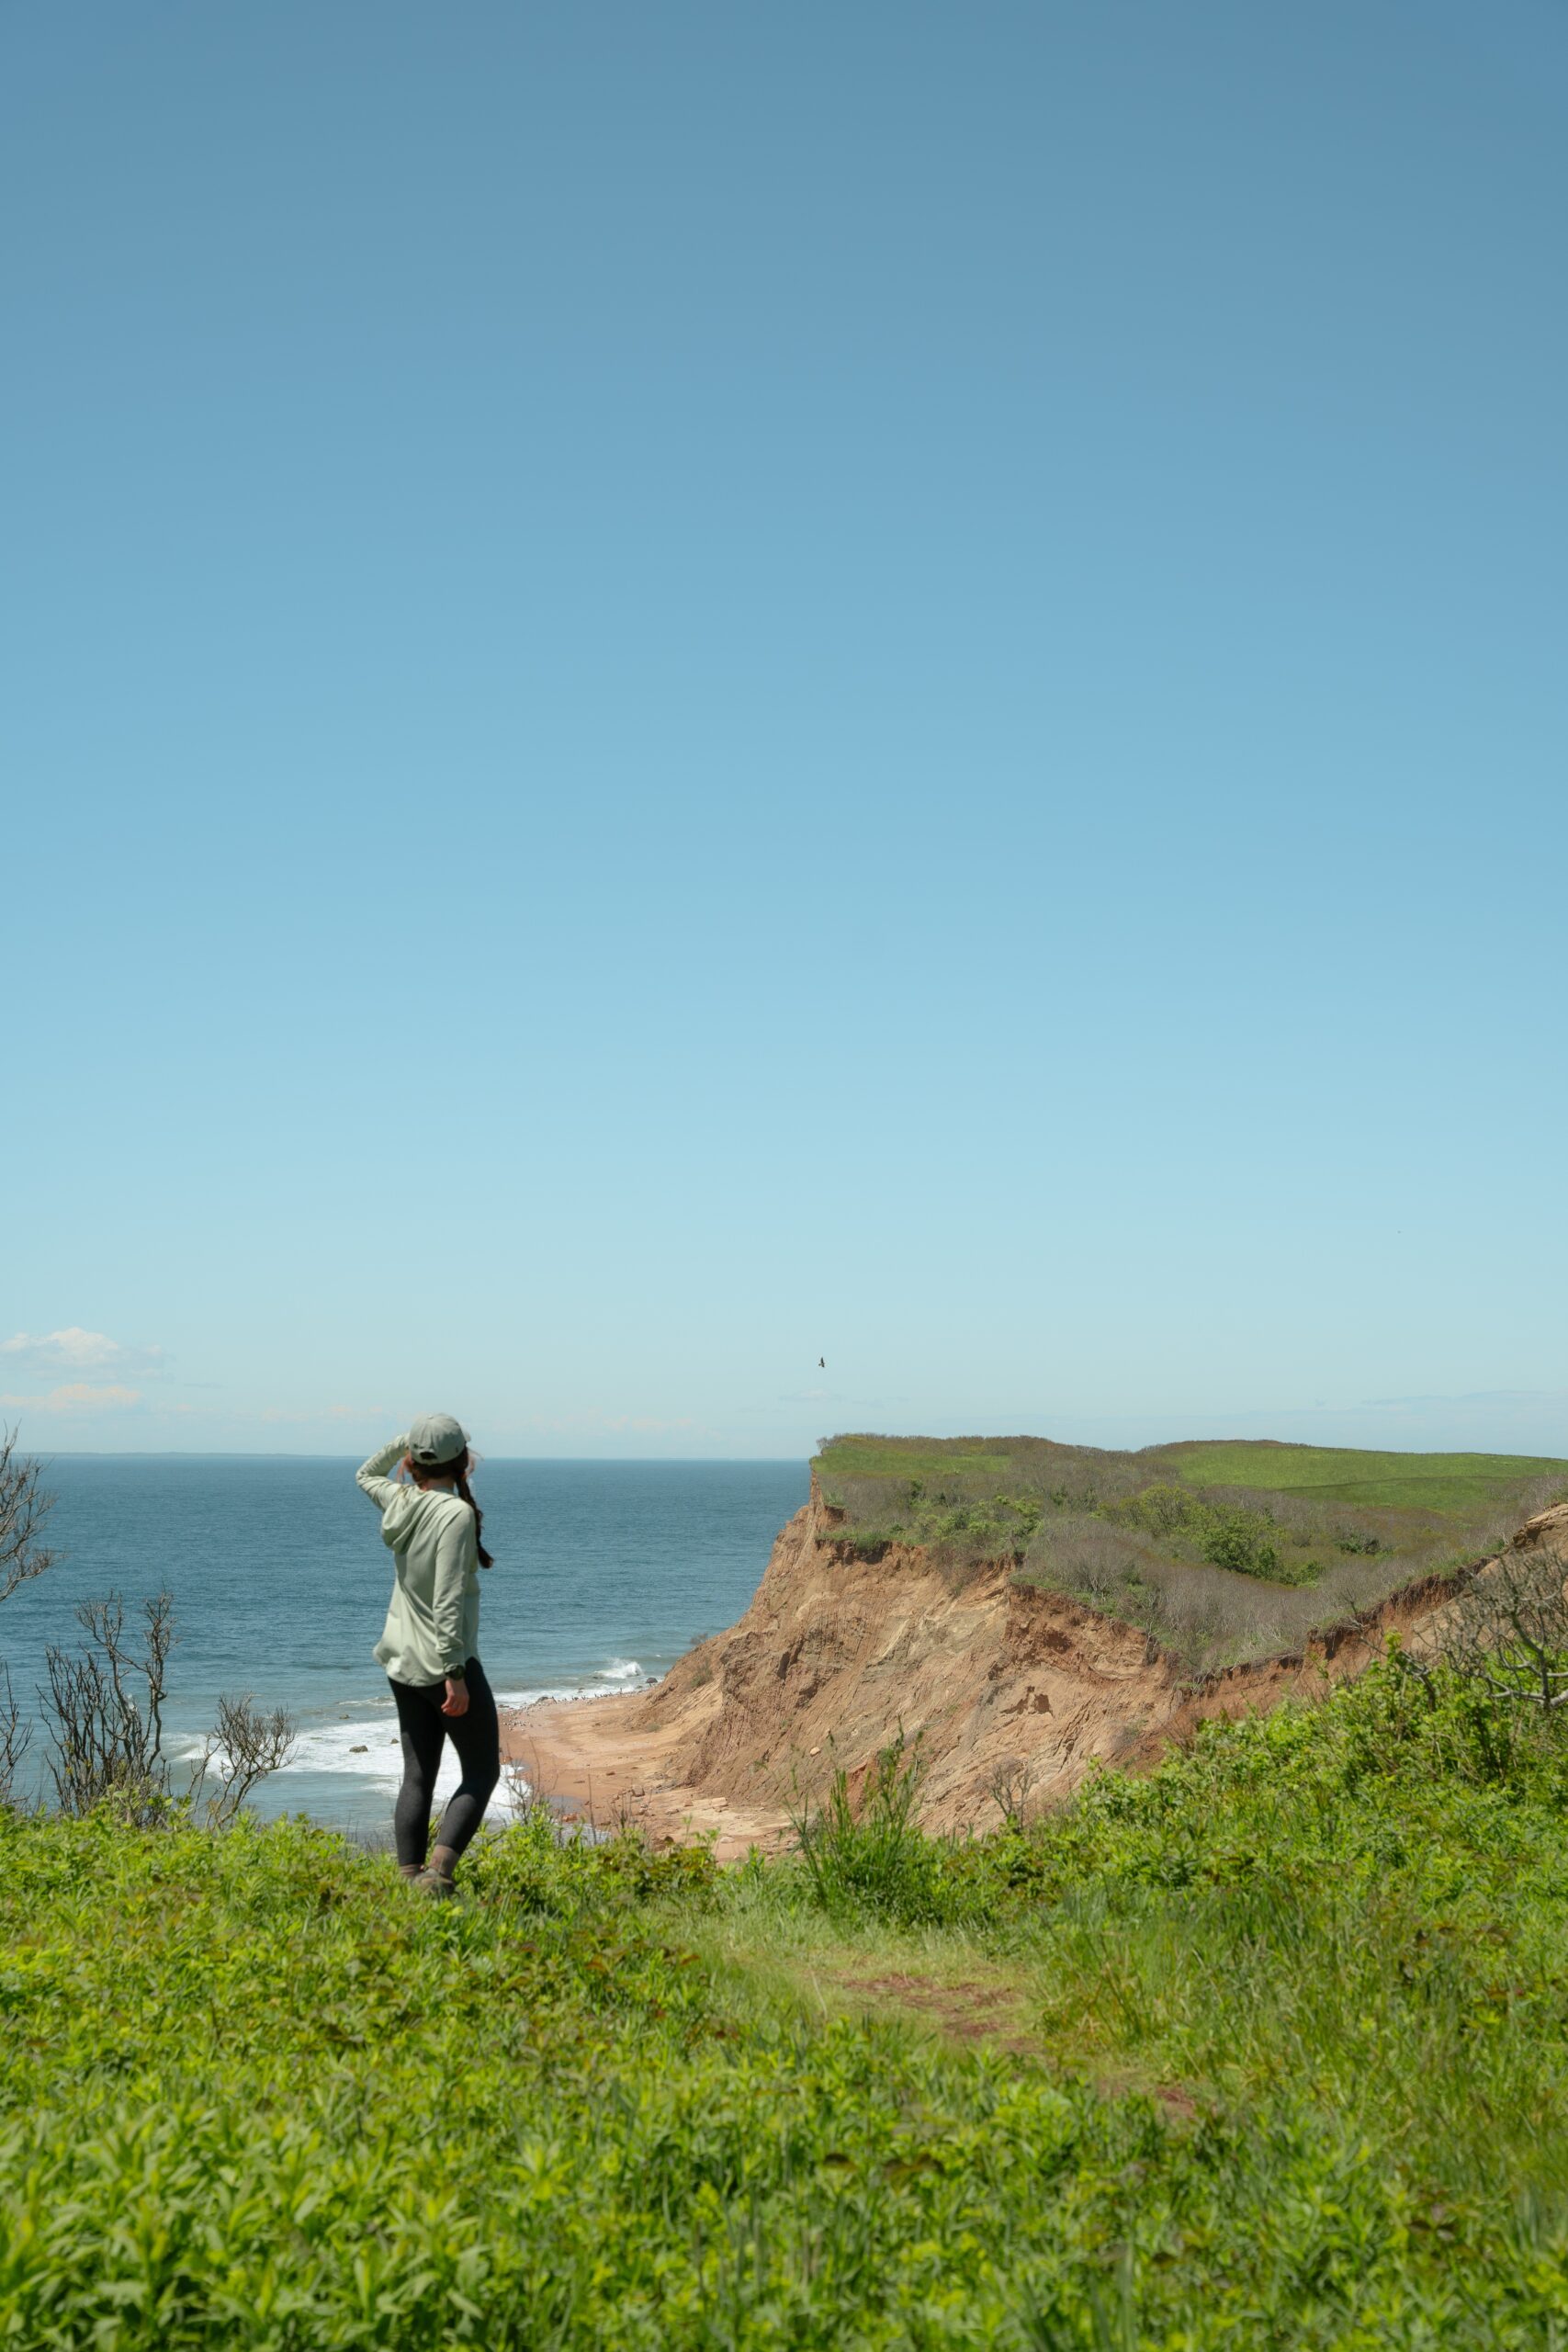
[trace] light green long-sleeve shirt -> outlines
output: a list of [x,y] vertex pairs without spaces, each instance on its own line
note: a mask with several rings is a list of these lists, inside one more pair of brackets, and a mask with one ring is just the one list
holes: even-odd
[[390,1440],[368,1458],[356,1473],[356,1482],[382,1511],[382,1539],[394,1554],[395,1580],[384,1630],[373,1654],[393,1680],[429,1685],[464,1671],[467,1659],[477,1655],[479,1604],[477,1535],[472,1510],[452,1493],[395,1483],[385,1476],[408,1449],[405,1434]]

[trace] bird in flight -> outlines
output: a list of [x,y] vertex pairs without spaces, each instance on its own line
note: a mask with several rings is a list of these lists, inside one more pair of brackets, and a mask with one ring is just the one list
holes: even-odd
[[825,1358],[819,1357],[819,1368],[825,1368]]

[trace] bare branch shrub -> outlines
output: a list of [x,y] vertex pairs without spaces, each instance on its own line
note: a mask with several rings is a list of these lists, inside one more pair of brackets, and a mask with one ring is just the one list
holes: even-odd
[[1090,1605],[1121,1611],[1129,1588],[1158,1564],[1154,1547],[1134,1532],[1096,1517],[1061,1510],[1044,1521],[1031,1543],[1025,1563],[1027,1573],[1081,1597]]
[[1537,1478],[1517,1491],[1510,1499],[1512,1517],[1522,1523],[1568,1500],[1568,1484],[1560,1474],[1551,1474]]
[[1475,1561],[1478,1553],[1465,1528],[1411,1551],[1325,1550],[1324,1570],[1313,1585],[1283,1586],[1205,1562],[1166,1557],[1144,1532],[1099,1518],[1060,1510],[1044,1519],[1029,1548],[1021,1580],[1067,1593],[1081,1603],[1142,1630],[1185,1679],[1303,1646],[1316,1633],[1357,1617],[1421,1575],[1449,1573]]
[[126,1632],[124,1603],[117,1591],[103,1600],[79,1603],[75,1614],[87,1638],[74,1651],[51,1644],[45,1654],[50,1688],[39,1693],[51,1741],[50,1770],[59,1806],[66,1815],[82,1815],[107,1799],[139,1825],[159,1816],[167,1801],[167,1770],[162,1754],[163,1715],[168,1657],[175,1639],[172,1598],[166,1591],[141,1602],[143,1630],[139,1645]]
[[[186,1800],[190,1805],[203,1804],[208,1827],[225,1827],[233,1821],[252,1789],[263,1779],[287,1766],[297,1747],[295,1722],[286,1710],[262,1711],[249,1693],[219,1698],[217,1720],[193,1771]],[[207,1781],[216,1769],[217,1787],[212,1794],[207,1794]]]
[[184,1791],[176,1797],[164,1749],[164,1716],[169,1656],[177,1639],[172,1597],[165,1591],[140,1604],[141,1635],[127,1634],[125,1602],[112,1590],[106,1599],[80,1603],[75,1613],[86,1637],[74,1650],[51,1645],[45,1652],[50,1688],[39,1693],[51,1741],[50,1770],[61,1811],[78,1817],[107,1802],[131,1826],[149,1826],[201,1806],[208,1827],[228,1826],[259,1781],[288,1765],[295,1750],[297,1727],[286,1710],[263,1711],[249,1694],[220,1697],[216,1720]]
[[1459,1672],[1482,1682],[1497,1696],[1539,1708],[1548,1716],[1568,1702],[1568,1600],[1565,1596],[1563,1562],[1548,1550],[1538,1553],[1507,1553],[1483,1569],[1461,1592],[1440,1636],[1445,1652]]
[[513,1826],[524,1826],[540,1814],[548,1814],[548,1808],[536,1792],[538,1767],[535,1762],[535,1780],[531,1782],[522,1762],[513,1757],[502,1759],[502,1777],[509,1822]]
[[1233,1645],[1257,1636],[1265,1620],[1265,1612],[1245,1613],[1245,1603],[1239,1596],[1219,1593],[1208,1586],[1188,1590],[1172,1581],[1154,1589],[1145,1627],[1185,1680],[1197,1678],[1223,1653],[1227,1642]]
[[[35,1459],[17,1453],[15,1430],[0,1428],[0,1602],[10,1597],[22,1584],[42,1574],[58,1555],[41,1542],[41,1530],[55,1498],[39,1487],[39,1466]],[[6,1805],[31,1737],[31,1725],[23,1720],[6,1664],[0,1657],[0,1807]]]
[[1015,1832],[1022,1829],[1027,1800],[1034,1784],[1035,1771],[1032,1762],[1010,1754],[998,1759],[987,1783],[987,1792],[1000,1810],[1006,1827]]
[[30,1743],[31,1725],[22,1720],[6,1663],[0,1658],[0,1809],[7,1805],[21,1763]]
[[42,1574],[58,1555],[41,1543],[41,1531],[55,1498],[39,1487],[39,1465],[34,1458],[17,1454],[16,1430],[0,1428],[0,1602],[8,1598],[22,1583]]

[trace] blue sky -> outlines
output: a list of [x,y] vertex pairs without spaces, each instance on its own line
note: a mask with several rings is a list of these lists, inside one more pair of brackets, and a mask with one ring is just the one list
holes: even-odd
[[1034,1430],[1110,1443],[1213,1431],[1568,1453],[1562,1338],[1565,434],[1568,16],[1540,0],[1486,12],[1438,0],[863,5],[386,0],[83,0],[0,10],[0,219],[6,223],[5,961],[12,1127],[0,1180],[0,1409],[34,1446],[359,1452],[416,1408],[458,1410],[491,1453],[799,1454],[828,1429]]

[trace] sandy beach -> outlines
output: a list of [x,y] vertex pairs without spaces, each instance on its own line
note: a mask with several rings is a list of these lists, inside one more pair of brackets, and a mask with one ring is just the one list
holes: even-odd
[[789,1841],[788,1815],[782,1810],[749,1809],[722,1797],[706,1795],[668,1776],[668,1757],[676,1738],[676,1724],[650,1728],[641,1722],[647,1693],[563,1701],[544,1701],[502,1713],[502,1758],[520,1766],[533,1791],[604,1830],[630,1823],[658,1844],[714,1837],[716,1856],[722,1863],[740,1860],[753,1845],[772,1853]]

